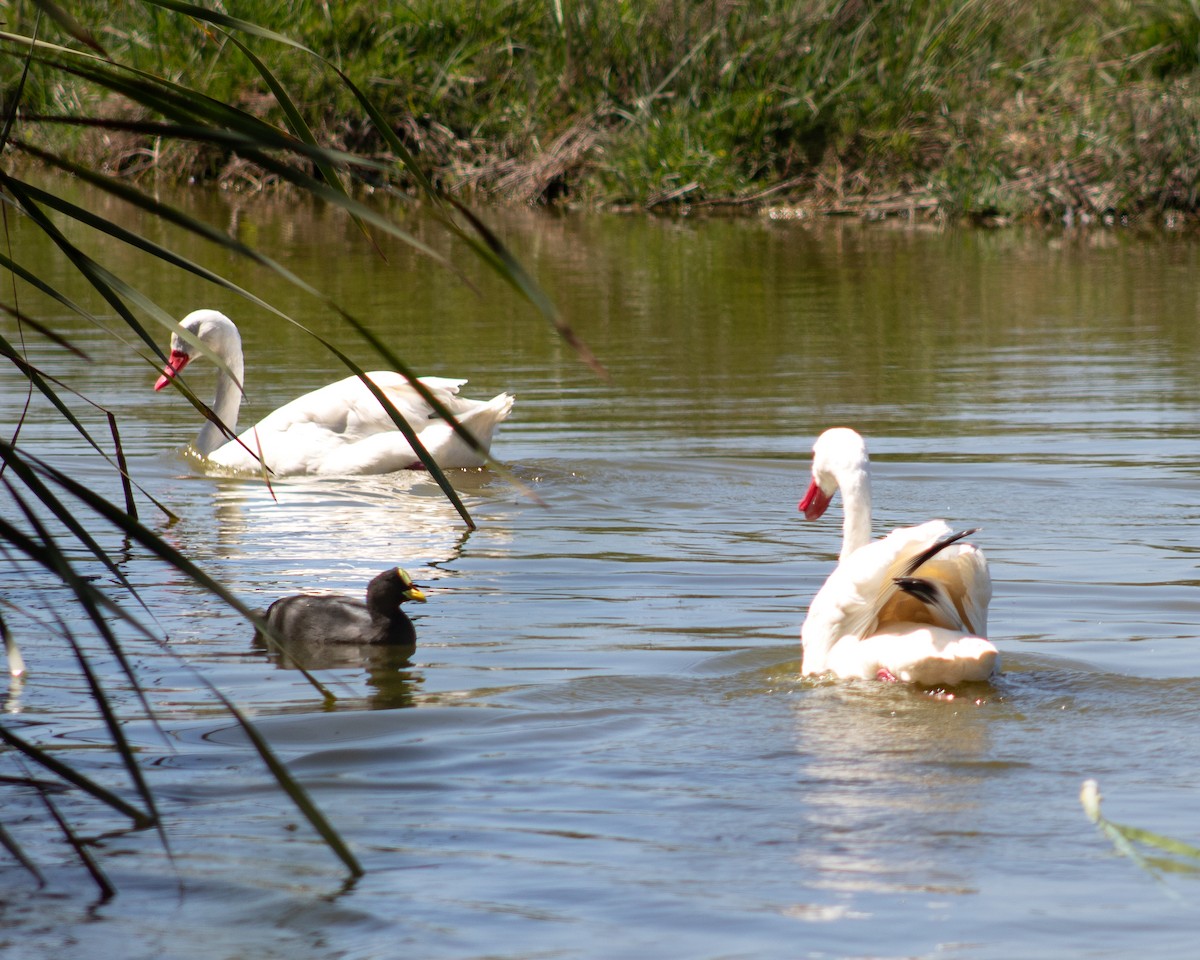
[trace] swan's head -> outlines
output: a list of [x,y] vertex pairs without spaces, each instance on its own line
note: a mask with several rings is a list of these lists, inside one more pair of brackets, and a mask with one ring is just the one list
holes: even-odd
[[[218,311],[209,309],[202,309],[191,312],[179,322],[180,329],[189,333],[208,348],[225,363],[229,363],[236,358],[240,365],[241,351],[240,336],[236,327],[230,319]],[[156,391],[164,388],[200,352],[192,340],[187,339],[178,332],[173,332],[171,340],[169,361],[154,386]],[[241,374],[239,369],[235,374],[239,379]]]
[[374,609],[394,609],[406,601],[426,602],[426,595],[412,580],[409,574],[398,566],[385,571],[377,576],[367,585],[367,606]]
[[807,520],[815,520],[823,515],[839,487],[846,489],[858,485],[869,475],[869,461],[865,441],[855,430],[839,427],[827,430],[820,435],[813,446],[812,479],[798,507]]

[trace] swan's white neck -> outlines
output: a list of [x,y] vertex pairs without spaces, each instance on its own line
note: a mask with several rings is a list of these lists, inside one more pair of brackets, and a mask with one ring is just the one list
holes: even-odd
[[869,468],[864,465],[841,473],[838,477],[838,485],[842,495],[843,507],[843,541],[839,562],[844,561],[855,551],[871,541],[872,505]]
[[[228,371],[219,367],[214,398],[210,406],[217,418],[236,435],[244,378],[244,363],[240,335],[235,325],[229,318],[215,310],[204,309],[192,312],[180,322],[180,326],[193,334],[223,362]],[[206,420],[193,445],[200,455],[206,457],[228,441],[223,431],[212,421]],[[172,349],[193,357],[198,348],[177,335],[172,338]]]
[[[232,377],[223,370],[218,370],[216,388],[211,408],[222,423],[236,435],[242,392],[239,384],[243,383],[244,369],[243,355],[238,347],[235,354],[222,356],[233,375]],[[228,441],[227,437],[213,422],[206,420],[195,441],[196,449],[204,458]]]

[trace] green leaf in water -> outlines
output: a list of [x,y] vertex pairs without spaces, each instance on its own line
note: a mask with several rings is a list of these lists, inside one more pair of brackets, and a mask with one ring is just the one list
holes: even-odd
[[[1117,853],[1128,858],[1163,884],[1162,873],[1200,874],[1200,848],[1177,839],[1140,828],[1116,823],[1105,818],[1101,810],[1101,797],[1097,781],[1088,778],[1081,787],[1080,800],[1086,815],[1112,844]],[[1139,844],[1170,855],[1175,858],[1145,855],[1135,844]],[[1169,887],[1164,887],[1171,896],[1178,899],[1179,895]]]

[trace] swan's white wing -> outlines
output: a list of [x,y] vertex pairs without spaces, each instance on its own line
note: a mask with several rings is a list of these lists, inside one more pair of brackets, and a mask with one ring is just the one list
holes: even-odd
[[[259,430],[282,434],[300,424],[307,424],[334,434],[350,443],[382,431],[396,429],[391,419],[368,387],[357,376],[351,376],[301,396],[280,407],[259,422]],[[400,374],[378,371],[367,374],[385,393],[396,408],[417,431],[424,420],[428,419],[431,408]]]
[[812,603],[802,631],[804,650],[802,672],[807,675],[831,671],[842,677],[873,678],[882,674],[925,685],[943,685],[986,679],[995,669],[998,653],[986,639],[986,614],[992,591],[984,553],[969,543],[942,543],[953,534],[943,521],[932,521],[917,527],[903,528],[854,552],[836,568]]
[[906,595],[896,587],[895,578],[906,575],[911,560],[938,540],[953,531],[944,521],[936,520],[913,527],[899,528],[886,537],[866,544],[840,562],[811,603],[801,633],[804,646],[803,674],[824,673],[829,652],[844,636],[860,640],[876,632],[881,621],[899,621],[909,615],[918,621],[926,619],[919,601]]
[[[410,468],[420,461],[376,397],[358,377],[349,377],[301,396],[278,408],[239,437],[241,443],[229,442],[210,455],[211,462],[240,471],[255,472],[260,468],[253,453],[260,451],[268,468],[277,476],[304,474],[348,475],[381,473]],[[449,427],[401,374],[376,370],[368,375],[418,434],[439,465],[446,468],[476,466],[483,460],[454,434]],[[496,426],[510,413],[514,398],[504,393],[487,402],[458,397],[458,390],[465,380],[430,377],[421,379],[439,401],[488,448]]]
[[[369,439],[351,440],[350,435],[330,430],[325,422],[279,417],[277,411],[209,455],[208,460],[217,465],[241,472],[256,473],[262,471],[259,455],[272,476],[284,476],[323,473],[323,464],[331,462],[343,450],[355,447]],[[403,438],[396,430],[392,432],[398,437]]]

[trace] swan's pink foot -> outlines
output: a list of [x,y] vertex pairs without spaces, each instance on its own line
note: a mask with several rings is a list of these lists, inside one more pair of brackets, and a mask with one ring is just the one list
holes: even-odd
[[898,678],[886,668],[880,668],[877,673],[877,680],[884,682],[899,682]]

